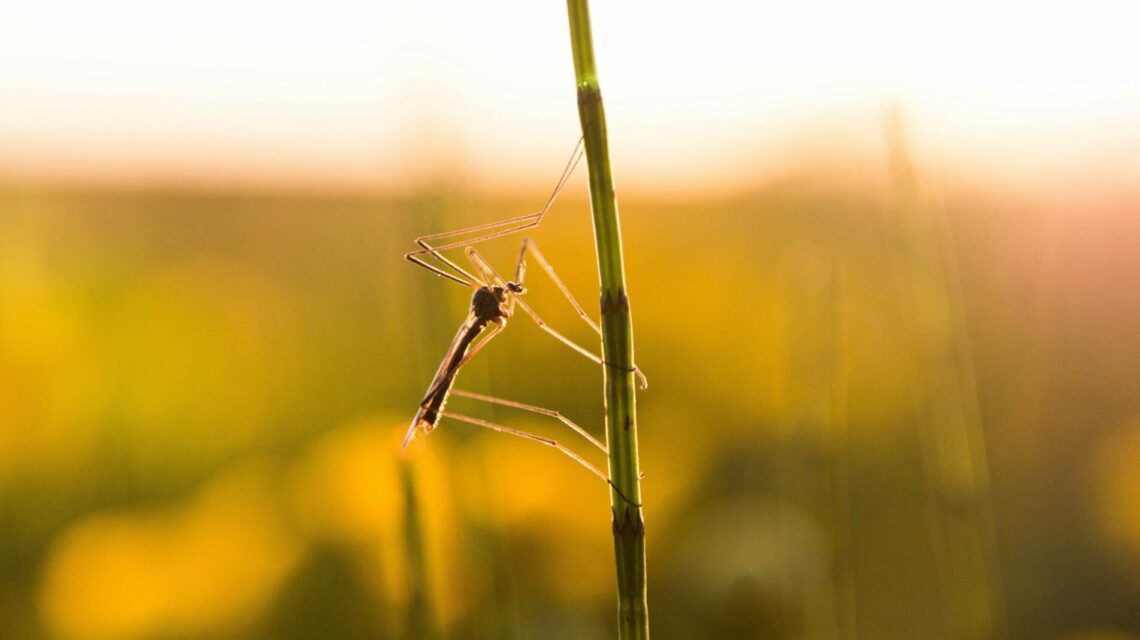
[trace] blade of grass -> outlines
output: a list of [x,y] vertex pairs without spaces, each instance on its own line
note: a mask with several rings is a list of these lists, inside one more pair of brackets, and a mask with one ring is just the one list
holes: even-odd
[[404,534],[408,566],[408,586],[410,601],[407,611],[406,626],[407,637],[432,640],[440,636],[429,588],[423,525],[420,512],[420,505],[417,495],[415,477],[409,461],[400,459],[400,480],[405,506]]
[[930,516],[939,535],[934,539],[941,594],[953,638],[996,638],[1008,635],[1004,611],[988,466],[953,239],[946,212],[924,192],[908,147],[901,108],[896,103],[884,111],[884,133],[896,196],[894,223],[899,230],[895,241],[904,279],[897,292],[912,318],[903,337],[918,358],[924,384],[920,395],[922,456],[932,495]]
[[609,157],[605,116],[595,63],[587,0],[567,0],[580,120],[585,143],[601,290],[601,323],[603,334],[603,369],[606,409],[606,432],[609,451],[609,475],[612,482],[611,501],[619,606],[619,638],[624,640],[649,638],[647,602],[644,524],[641,508],[640,474],[638,457],[632,325],[629,301],[626,289],[618,212]]

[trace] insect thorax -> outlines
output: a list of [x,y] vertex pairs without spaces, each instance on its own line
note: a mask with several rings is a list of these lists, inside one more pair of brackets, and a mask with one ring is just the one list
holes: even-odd
[[494,320],[504,315],[501,305],[505,298],[505,293],[502,287],[495,286],[493,287],[482,287],[476,290],[472,299],[472,310],[477,317],[488,320]]

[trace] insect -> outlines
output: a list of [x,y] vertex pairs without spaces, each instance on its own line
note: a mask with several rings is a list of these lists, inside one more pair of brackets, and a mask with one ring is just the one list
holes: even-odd
[[[565,186],[583,155],[583,141],[579,140],[553,191],[542,209],[534,213],[457,230],[421,236],[414,241],[419,249],[405,254],[405,258],[441,277],[473,289],[470,311],[453,338],[404,437],[402,448],[406,447],[418,431],[429,433],[445,417],[534,441],[557,449],[612,485],[607,475],[576,453],[555,440],[445,410],[446,401],[451,394],[528,411],[558,419],[603,452],[608,452],[605,445],[557,411],[484,395],[457,390],[452,387],[461,368],[503,330],[517,307],[533,320],[539,328],[580,354],[599,364],[606,364],[600,357],[574,342],[548,325],[519,297],[526,293],[524,285],[528,254],[539,264],[572,305],[579,316],[600,336],[601,330],[580,305],[530,238],[523,239],[513,279],[505,281],[476,250],[474,244],[537,227]],[[462,247],[471,268],[470,272],[441,252]],[[635,368],[644,389],[645,376]],[[472,238],[458,239],[472,234],[482,234]],[[439,265],[426,261],[428,257],[435,259]],[[444,242],[437,247],[430,244],[438,241]]]

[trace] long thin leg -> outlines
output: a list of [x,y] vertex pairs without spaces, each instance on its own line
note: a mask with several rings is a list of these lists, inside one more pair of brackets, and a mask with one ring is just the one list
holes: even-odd
[[597,448],[608,455],[608,448],[582,428],[559,412],[544,408],[476,393],[452,389],[452,395],[479,400],[494,404],[521,409],[557,419],[561,422],[586,439]]
[[436,248],[431,246],[424,239],[417,239],[416,243],[442,263],[468,278],[474,279],[471,275],[457,264],[445,256]]
[[[500,221],[473,226],[457,230],[427,235],[416,238],[415,242],[421,246],[428,241],[435,240],[491,229],[497,230],[472,238],[452,241],[430,249],[426,248],[412,252],[408,255],[419,255],[436,251],[443,251],[482,242],[507,235],[538,226],[547,210],[543,209],[537,212]],[[504,229],[498,228],[508,225],[515,225]]]
[[[544,211],[508,221],[502,221],[456,231],[417,238],[415,242],[423,249],[405,254],[405,259],[424,267],[441,276],[471,286],[469,282],[463,282],[463,278],[476,282],[480,280],[443,255],[441,251],[462,247],[470,248],[472,244],[524,230],[537,226],[545,210]],[[438,247],[430,246],[427,241],[437,236],[449,236],[458,233],[467,233],[474,229],[489,226],[496,226],[524,218],[534,218],[531,223],[489,234],[477,238],[458,241]],[[454,271],[460,274],[458,278],[424,261],[421,255],[430,255]],[[483,285],[489,281],[484,278]]]
[[[562,280],[558,277],[549,261],[541,253],[533,240],[527,238],[523,241],[520,251],[519,259],[516,269],[516,283],[522,284],[526,269],[526,255],[528,251],[533,255],[540,265],[580,316],[594,331],[601,335],[601,329],[588,315],[582,306],[578,303]],[[574,343],[558,332],[546,325],[528,305],[519,301],[519,306],[545,331],[593,361],[600,364],[605,364],[600,357]],[[645,389],[648,385],[647,378],[635,364],[634,371],[638,377],[641,388]]]
[[[462,278],[447,272],[438,267],[427,262],[418,257],[419,254],[414,254],[410,253],[405,255],[405,259],[432,272],[437,275],[471,288],[478,286],[471,281]],[[443,259],[442,255],[432,253],[437,257]]]
[[531,238],[525,238],[520,253],[519,266],[516,271],[518,276],[515,281],[521,283],[521,279],[525,271],[525,254],[528,250],[559,289],[581,318],[597,333],[601,335],[601,328],[589,316],[584,309],[576,300],[567,287],[554,270],[551,264],[539,250],[536,243]]
[[[456,230],[436,233],[418,237],[414,242],[422,248],[405,254],[405,259],[427,269],[440,276],[467,286],[474,286],[471,281],[476,279],[440,253],[452,249],[482,242],[536,227],[550,208],[568,182],[570,177],[584,154],[583,139],[580,138],[554,189],[543,208],[538,212],[489,223],[472,226]],[[476,237],[458,240],[436,247],[430,246],[427,241],[450,238],[488,230],[494,230]],[[420,256],[430,255],[458,273],[459,277],[454,276],[426,262]]]
[[489,429],[497,432],[515,436],[532,441],[554,448],[578,463],[611,486],[625,500],[631,504],[641,506],[629,500],[613,482],[603,472],[576,453],[554,440],[504,426],[484,420],[447,411],[441,411],[439,415]]
[[[516,299],[517,305],[543,330],[574,350],[597,364],[607,366],[613,366],[604,361],[600,356],[596,355],[568,338],[551,327],[544,321],[525,303],[522,300]],[[648,384],[647,380],[643,373],[635,366],[633,371],[637,376],[642,389],[647,388]]]
[[541,329],[571,348],[599,365],[604,364],[602,358],[594,354],[588,350],[574,342],[559,332],[551,327],[543,320],[525,303],[521,300],[516,300],[516,304],[526,312],[536,324]]
[[[471,226],[456,230],[435,233],[422,236],[416,239],[417,244],[424,246],[420,241],[428,241],[454,237],[492,229],[497,229],[478,237],[453,242],[434,248],[435,252],[478,243],[525,229],[537,226],[543,217],[551,207],[567,184],[574,170],[584,155],[584,139],[580,137],[554,189],[542,209],[533,213],[488,223]],[[512,227],[508,229],[500,229],[500,227]],[[424,253],[429,251],[415,252]]]
[[[479,256],[471,246],[460,244],[455,246],[465,246],[467,257],[479,275],[473,275],[439,252],[448,247],[431,247],[424,238],[418,238],[415,242],[425,249],[405,254],[405,258],[414,263],[424,267],[441,276],[471,287],[475,287],[493,282],[492,276],[497,276],[486,260]],[[458,277],[424,261],[418,256],[427,254],[434,257],[459,275]],[[498,284],[503,284],[500,277]]]
[[505,283],[489,263],[479,254],[475,248],[468,245],[465,249],[465,254],[476,272],[478,272],[484,282],[489,283],[494,283],[500,286],[505,286]]

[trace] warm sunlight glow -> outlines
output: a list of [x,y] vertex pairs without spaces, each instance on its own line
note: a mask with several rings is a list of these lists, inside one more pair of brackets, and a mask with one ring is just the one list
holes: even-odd
[[50,553],[40,595],[41,609],[49,627],[60,637],[79,640],[111,638],[144,638],[166,633],[186,637],[197,634],[223,635],[248,623],[266,604],[299,559],[301,548],[288,532],[281,514],[274,511],[267,469],[255,464],[232,472],[211,483],[190,505],[160,512],[124,512],[97,514],[79,521],[61,536]]
[[1135,419],[1120,431],[1107,438],[1098,451],[1095,468],[1097,472],[1096,489],[1100,508],[1098,516],[1101,531],[1106,539],[1115,544],[1122,544],[1135,551],[1140,549],[1140,507],[1135,499],[1140,491],[1140,419]]
[[[468,171],[484,181],[540,179],[536,160],[560,156],[577,128],[564,4],[510,0],[488,3],[397,4],[341,0],[297,9],[277,3],[205,0],[181,12],[136,0],[114,0],[96,4],[62,1],[19,4],[9,9],[0,28],[0,177],[114,180],[118,182],[181,181],[402,188],[439,172]],[[751,181],[779,153],[806,137],[840,138],[855,154],[877,145],[877,113],[885,101],[900,99],[911,115],[918,144],[940,162],[979,170],[1034,174],[1073,169],[1105,179],[1126,179],[1135,169],[1103,169],[1140,143],[1140,88],[1133,69],[1140,45],[1133,32],[1138,10],[1129,2],[1052,6],[1027,1],[943,3],[876,0],[861,3],[596,3],[594,20],[614,147],[624,186],[687,189]],[[854,122],[838,132],[819,123]]]

